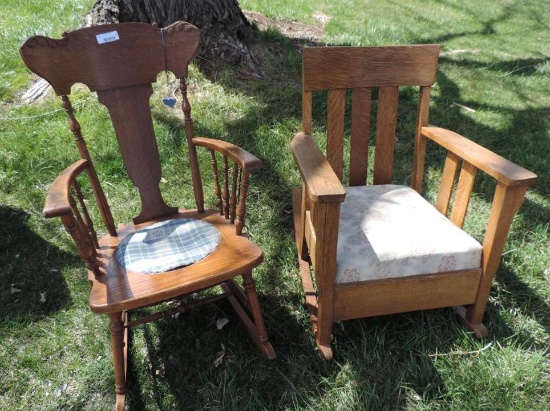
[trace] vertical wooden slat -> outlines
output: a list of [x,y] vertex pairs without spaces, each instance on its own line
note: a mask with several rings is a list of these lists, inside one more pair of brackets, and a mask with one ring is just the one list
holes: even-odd
[[368,165],[368,154],[371,110],[371,88],[357,88],[352,90],[352,114],[351,139],[350,162],[350,171],[349,184],[352,186],[366,185]]
[[[303,260],[308,260],[308,252],[307,245],[305,242],[305,230],[306,212],[309,208],[307,188],[304,183],[300,191],[299,200],[297,199],[298,195],[297,193],[295,199],[293,195],[293,200],[294,204],[299,211],[299,216],[297,220],[299,221],[299,226],[295,228],[296,232],[296,239],[298,254]],[[298,191],[299,189],[295,187],[294,191]]]
[[475,179],[477,168],[468,162],[464,162],[461,170],[453,204],[450,220],[458,227],[462,228],[466,217],[469,202]]
[[303,132],[307,134],[312,134],[312,92],[304,91],[302,93],[302,124]]
[[459,157],[455,154],[451,152],[448,152],[446,158],[444,166],[437,199],[435,207],[441,213],[446,216],[447,214],[455,178],[460,161]]
[[420,87],[418,105],[418,114],[415,138],[415,144],[411,182],[411,187],[421,194],[423,188],[422,186],[424,171],[426,144],[426,137],[421,133],[422,128],[428,125],[430,99],[431,87]]
[[379,95],[377,115],[376,142],[373,184],[388,184],[392,182],[392,174],[395,139],[395,134],[397,122],[398,87],[383,87],[379,89]]
[[342,180],[343,172],[343,141],[344,127],[345,101],[346,89],[328,90],[327,126],[327,160],[340,180]]

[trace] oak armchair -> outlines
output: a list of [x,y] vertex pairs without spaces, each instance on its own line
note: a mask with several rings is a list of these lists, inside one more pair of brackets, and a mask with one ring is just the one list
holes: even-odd
[[[462,323],[479,337],[488,335],[482,321],[492,281],[498,267],[512,220],[522,203],[527,189],[537,178],[534,174],[460,135],[445,129],[428,125],[430,94],[437,70],[439,45],[413,45],[415,46],[305,48],[303,52],[302,131],[291,141],[291,149],[303,182],[302,187],[293,190],[294,222],[300,272],[318,348],[325,359],[332,358],[331,340],[332,326],[335,321],[442,307],[454,307]],[[415,87],[418,91],[417,127],[408,134],[414,139],[414,155],[410,171],[410,187],[393,182],[393,167],[401,158],[394,158],[400,87]],[[462,230],[478,170],[497,180],[494,196],[482,244]],[[437,199],[433,207],[422,196],[426,149],[428,140],[447,150]],[[326,154],[322,152],[312,135],[313,113],[313,93],[326,91]],[[376,113],[374,142],[370,140],[372,110]],[[346,148],[349,143],[349,169],[345,168]],[[351,115],[350,130],[346,130],[346,111]],[[373,151],[374,165],[369,165],[369,151]]]
[[[248,239],[244,230],[249,173],[261,167],[261,161],[244,150],[228,142],[195,136],[186,84],[188,65],[198,46],[199,30],[187,22],[177,22],[164,29],[142,23],[129,23],[85,28],[66,33],[58,40],[37,36],[28,39],[19,49],[24,61],[31,70],[48,81],[62,100],[81,158],[65,169],[54,181],[47,195],[44,210],[45,217],[60,217],[67,231],[71,235],[86,266],[91,287],[89,306],[93,312],[109,316],[113,351],[117,408],[123,411],[125,402],[128,335],[129,327],[225,298],[229,301],[260,351],[269,358],[275,358],[264,324],[251,271],[263,261],[262,251]],[[97,93],[100,102],[107,107],[128,176],[139,192],[141,210],[131,223],[117,226],[69,99],[72,86],[78,81]],[[166,70],[171,71],[179,80],[193,190],[196,209],[187,210],[165,204],[159,185],[162,177],[160,159],[149,102],[157,75]],[[216,201],[215,209],[206,209],[197,148],[209,150]],[[132,315],[136,310],[212,288],[217,288],[217,294],[208,293],[203,299],[189,298],[190,302],[161,313],[138,317]],[[89,207],[94,199],[106,234],[99,239]],[[85,199],[79,183],[88,178],[94,198]],[[234,280],[242,276],[242,285]]]

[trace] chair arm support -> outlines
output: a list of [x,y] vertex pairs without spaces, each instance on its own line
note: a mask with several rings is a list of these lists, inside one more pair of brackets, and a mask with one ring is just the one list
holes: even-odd
[[535,182],[537,176],[533,173],[523,168],[483,147],[463,136],[451,131],[442,128],[429,126],[430,127],[422,127],[421,131],[422,135],[432,140],[449,151],[452,152],[467,162],[491,176],[501,183],[507,186],[513,186],[530,185]]
[[259,169],[263,167],[262,162],[256,157],[247,151],[231,143],[216,139],[201,137],[194,137],[192,141],[195,145],[207,148],[218,152],[229,158],[238,164],[240,168],[246,171]]
[[45,204],[43,210],[43,214],[45,218],[59,217],[73,213],[72,212],[70,202],[70,186],[77,176],[82,172],[87,169],[89,163],[88,160],[82,159],[72,164],[59,174],[50,187],[47,194]]
[[297,133],[291,143],[291,150],[302,178],[307,188],[310,201],[317,203],[331,203],[344,201],[346,192],[342,184],[311,135],[303,133]]
[[[524,200],[528,186],[534,183],[537,177],[535,174],[525,169],[460,135],[451,131],[441,128],[429,126],[421,128],[421,134],[437,143],[465,163],[459,180],[455,202],[450,218],[457,226],[462,227],[467,210],[475,172],[472,168],[479,169],[495,179],[497,183],[491,205],[491,209],[483,240],[483,257],[482,262],[483,272],[475,304],[467,307],[467,315],[468,321],[474,324],[481,323],[493,279],[497,271],[508,234],[515,216]],[[445,215],[450,197],[450,180],[456,169],[456,164],[450,167],[450,171],[443,195],[439,194],[443,200],[435,206]],[[464,184],[460,187],[462,176]]]
[[[43,211],[43,215],[47,218],[60,217],[66,230],[70,235],[78,248],[79,254],[87,267],[91,271],[97,276],[101,274],[97,259],[96,248],[99,248],[97,237],[93,224],[84,203],[79,186],[75,180],[82,172],[89,170],[91,163],[85,159],[81,159],[68,167],[56,178],[48,191]],[[82,207],[79,211],[76,207],[75,201],[71,193],[71,187],[77,191],[77,199]]]

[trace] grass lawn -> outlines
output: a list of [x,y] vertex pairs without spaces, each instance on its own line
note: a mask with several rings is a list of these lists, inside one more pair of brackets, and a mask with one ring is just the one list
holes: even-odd
[[[314,27],[322,45],[367,45],[440,43],[442,50],[429,123],[457,131],[539,175],[514,222],[491,293],[485,319],[491,337],[479,341],[460,326],[450,308],[350,321],[334,325],[334,361],[324,362],[317,354],[299,282],[291,217],[290,188],[300,181],[288,147],[293,135],[300,130],[300,54],[292,30],[258,32],[250,44],[261,55],[265,78],[242,80],[226,69],[206,76],[193,66],[190,89],[197,134],[233,141],[260,157],[266,166],[252,177],[247,225],[252,240],[264,250],[265,262],[255,271],[264,317],[278,358],[270,362],[260,355],[227,305],[221,304],[135,329],[132,334],[129,407],[134,410],[541,410],[550,409],[550,156],[550,3],[546,0],[416,0],[298,0],[240,0],[241,8],[260,13],[284,26]],[[19,1],[3,0],[0,9],[0,99],[0,410],[109,410],[114,408],[113,376],[107,318],[93,314],[87,307],[88,286],[85,269],[59,220],[44,220],[41,215],[45,193],[56,174],[79,157],[58,100],[51,95],[30,105],[22,102],[21,95],[34,79],[24,67],[16,50],[23,40],[35,33],[59,37],[63,31],[79,27],[94,0]],[[127,182],[105,108],[83,90],[78,88],[71,97],[117,222],[128,221],[138,208],[135,192]],[[159,103],[172,86],[162,75],[152,100],[166,182],[161,186],[168,204],[192,207],[188,170],[183,170],[179,153],[184,132],[176,111]],[[479,179],[467,226],[474,236],[482,234],[475,218],[487,213],[486,181]],[[404,94],[397,150],[407,149],[413,134],[407,114],[413,98]],[[434,184],[439,172],[428,161],[428,173]],[[227,317],[231,322],[221,330],[216,329],[216,320]],[[213,364],[222,348],[226,352],[221,366]],[[409,176],[397,173],[397,178],[407,183]],[[314,131],[320,140],[323,126]]]

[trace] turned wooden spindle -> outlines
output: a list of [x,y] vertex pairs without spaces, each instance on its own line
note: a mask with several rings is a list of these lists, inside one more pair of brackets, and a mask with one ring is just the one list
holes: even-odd
[[73,188],[74,190],[83,215],[83,225],[87,228],[87,232],[92,243],[95,248],[99,248],[98,240],[97,238],[97,234],[94,227],[93,222],[90,216],[79,184],[75,181],[73,184]]
[[223,167],[223,205],[224,215],[226,219],[229,219],[229,170],[228,159],[225,155],[223,159],[224,160]]
[[99,210],[105,225],[110,235],[115,236],[117,235],[113,217],[107,202],[106,197],[101,186],[86,145],[81,132],[81,127],[74,114],[73,108],[69,98],[67,95],[61,95],[62,103],[64,109],[68,117],[69,129],[73,133],[77,147],[79,151],[81,158],[89,161],[90,165],[87,170],[94,196],[98,205]]
[[240,196],[237,208],[236,215],[236,223],[235,221],[236,231],[237,235],[241,235],[244,227],[245,222],[246,206],[246,198],[248,190],[249,184],[249,171],[245,169],[242,173],[240,188]]
[[204,210],[204,200],[202,183],[198,161],[196,148],[192,141],[194,134],[194,132],[191,115],[191,106],[188,100],[187,91],[187,86],[185,78],[180,78],[180,91],[182,95],[182,109],[184,117],[185,129],[188,144],[190,165],[191,169],[195,200],[198,212],[203,214]]
[[230,219],[231,223],[235,222],[236,211],[237,197],[238,179],[239,175],[239,167],[235,162],[233,166],[232,179],[231,189],[230,208]]
[[96,276],[100,276],[101,274],[96,256],[96,251],[85,233],[82,232],[76,219],[72,212],[61,216],[65,229],[71,236],[78,247],[79,255],[84,262],[88,270],[92,271]]
[[224,214],[223,213],[223,208],[221,194],[221,188],[219,180],[218,169],[217,165],[216,152],[213,150],[209,150],[211,154],[211,160],[212,168],[214,176],[214,186],[216,198],[216,207],[219,211],[220,215]]

